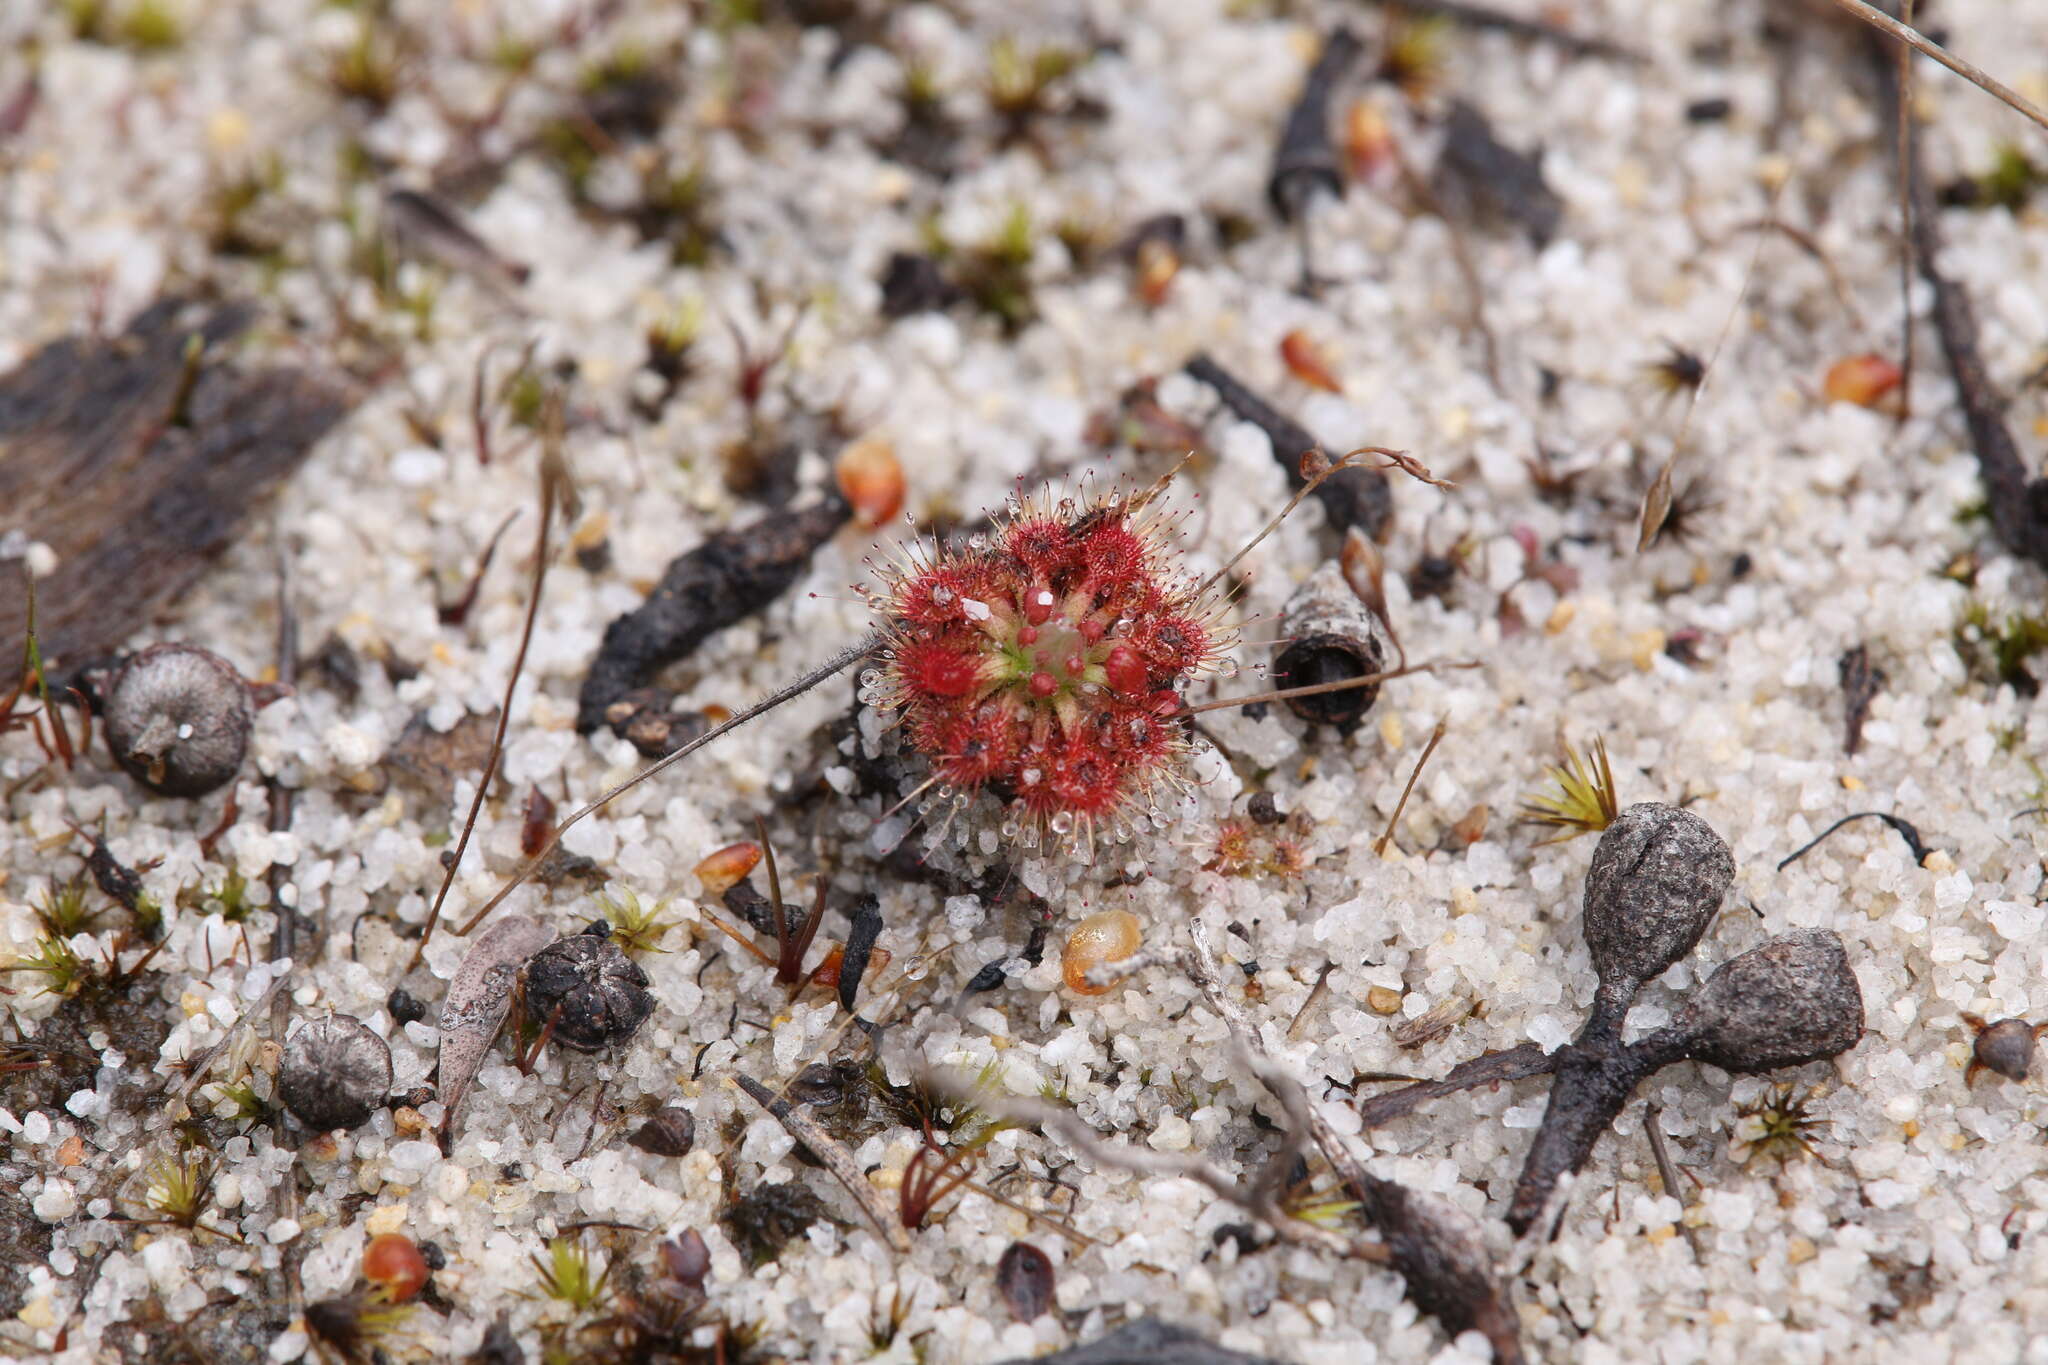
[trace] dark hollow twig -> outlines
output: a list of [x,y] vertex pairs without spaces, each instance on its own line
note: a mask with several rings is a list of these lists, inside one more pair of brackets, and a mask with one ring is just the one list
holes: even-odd
[[1851,814],[1841,818],[1806,844],[1777,864],[1777,870],[1781,871],[1825,840],[1846,824],[1865,818],[1879,819],[1896,830],[1907,844],[1917,864],[1924,864],[1931,851],[1923,842],[1915,826],[1902,818],[1884,812],[1866,811]]
[[1267,186],[1269,201],[1281,220],[1294,224],[1299,240],[1302,292],[1311,293],[1317,286],[1309,231],[1312,207],[1319,195],[1341,200],[1343,189],[1342,167],[1330,133],[1330,107],[1336,86],[1361,55],[1362,45],[1349,29],[1341,26],[1332,32],[1307,76],[1302,89],[1283,126]]
[[[1290,485],[1298,488],[1309,482],[1301,467],[1302,455],[1325,447],[1301,426],[1286,417],[1205,353],[1196,353],[1183,366],[1189,376],[1213,388],[1225,406],[1240,419],[1258,426],[1268,439],[1274,456],[1288,472]],[[1335,471],[1315,491],[1332,528],[1340,534],[1355,525],[1376,541],[1384,538],[1393,514],[1392,494],[1384,471],[1369,467],[1348,467]]]

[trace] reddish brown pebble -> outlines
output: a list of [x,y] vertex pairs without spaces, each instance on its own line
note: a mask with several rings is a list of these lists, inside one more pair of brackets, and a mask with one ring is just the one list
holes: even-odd
[[1966,1083],[1974,1083],[1980,1070],[1989,1070],[2012,1081],[2025,1081],[2031,1067],[2037,1029],[2023,1019],[2010,1018],[1988,1023],[1973,1015],[1964,1014],[1963,1019],[1977,1031],[1971,1060],[1966,1071]]
[[[836,989],[840,982],[844,965],[845,951],[843,946],[834,944],[811,974],[810,983],[830,989]],[[886,949],[875,948],[870,951],[867,970],[871,972],[879,972],[887,968],[892,956]]]
[[1136,954],[1142,943],[1142,928],[1136,915],[1126,910],[1108,910],[1086,917],[1076,926],[1067,939],[1063,959],[1063,974],[1066,985],[1080,995],[1098,995],[1109,991],[1114,983],[1095,985],[1087,980],[1087,973],[1095,967],[1122,961]]
[[1134,257],[1133,291],[1148,308],[1163,305],[1181,265],[1181,256],[1170,241],[1155,237],[1139,242]]
[[1362,182],[1375,182],[1398,167],[1397,151],[1391,125],[1383,112],[1370,100],[1358,99],[1347,110],[1344,127],[1344,158],[1352,179]]
[[363,1253],[362,1270],[365,1279],[378,1288],[394,1303],[406,1302],[418,1294],[425,1285],[430,1273],[425,1257],[411,1239],[400,1233],[386,1233],[372,1237]]
[[1020,1323],[1029,1323],[1048,1312],[1053,1304],[1054,1276],[1052,1264],[1044,1252],[1029,1243],[1016,1241],[1006,1249],[999,1260],[996,1273],[997,1285],[1013,1319]]
[[1823,386],[1824,397],[1831,402],[1847,402],[1871,408],[1902,381],[1900,367],[1881,355],[1866,353],[1839,360],[1827,370]]

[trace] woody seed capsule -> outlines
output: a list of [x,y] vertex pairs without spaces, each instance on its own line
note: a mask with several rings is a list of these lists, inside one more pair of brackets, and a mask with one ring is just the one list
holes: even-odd
[[590,1053],[630,1037],[653,1010],[645,972],[610,939],[609,925],[600,919],[581,933],[558,939],[537,952],[525,965],[525,1010],[530,1021],[543,1028],[554,1019],[553,1041]]
[[1864,1032],[1864,1010],[1858,982],[1849,967],[1841,940],[1833,931],[1815,929],[1786,934],[1723,964],[1692,995],[1670,1031],[1685,1038],[1684,1055],[1737,1073],[1758,1072],[1835,1056],[1856,1045]]
[[139,782],[159,794],[177,797],[201,796],[232,780],[242,765],[255,711],[248,684],[232,666],[210,651],[178,643],[157,643],[137,653],[123,664],[105,691],[106,736],[111,755]]
[[1628,808],[1604,830],[1587,873],[1583,904],[1583,930],[1599,977],[1602,1005],[1626,1007],[1642,984],[1657,977],[1696,946],[1719,907],[1735,873],[1731,850],[1707,822],[1691,812],[1655,803],[1641,803]]
[[[1272,678],[1277,688],[1303,687],[1382,673],[1393,653],[1383,627],[1350,586],[1337,563],[1325,563],[1293,594],[1281,618],[1280,635],[1289,642],[1276,655]],[[1347,735],[1376,701],[1380,684],[1370,683],[1354,688],[1289,699],[1288,707],[1304,721],[1333,725]]]
[[1973,1083],[1979,1071],[1987,1069],[2014,1081],[2025,1081],[2031,1066],[2038,1029],[2023,1019],[2009,1018],[1987,1024],[1973,1016],[1965,1015],[1965,1019],[1979,1029],[1973,1045],[1973,1056],[1966,1074],[1966,1083]]
[[334,1015],[304,1023],[286,1043],[278,1078],[279,1095],[287,1109],[304,1125],[319,1132],[359,1127],[390,1093],[393,1073],[389,1046],[383,1039],[352,1016]]

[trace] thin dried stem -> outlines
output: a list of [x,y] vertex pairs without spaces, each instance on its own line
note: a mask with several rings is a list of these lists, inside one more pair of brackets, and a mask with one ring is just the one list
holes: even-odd
[[[1900,278],[1902,318],[1901,358],[1899,391],[1901,400],[1895,422],[1902,426],[1911,412],[1911,383],[1914,358],[1915,318],[1911,300],[1914,254],[1912,174],[1913,140],[1911,136],[1911,46],[1901,43],[1896,50],[1896,76],[1899,93],[1896,107],[1897,189],[1901,225]],[[1903,0],[1901,13],[1905,26],[1913,25],[1915,0]]]
[[1384,857],[1395,827],[1424,768],[1447,731],[1447,718],[1437,723],[1405,786],[1394,810],[1390,815],[1383,833],[1374,845],[1375,856]]
[[[1640,514],[1637,553],[1646,552],[1655,542],[1669,513],[1673,499],[1673,478],[1678,461],[1684,451],[1684,442],[1707,386],[1717,372],[1718,360],[1725,346],[1762,253],[1767,234],[1759,233],[1741,285],[1732,301],[1698,383],[1691,388],[1686,408],[1672,442],[1671,452],[1645,493]],[[1778,200],[1783,188],[1782,183],[1772,191],[1764,218],[1769,221],[1776,221]]]
[[873,654],[884,642],[885,636],[878,630],[781,688],[604,792],[563,820],[545,845],[534,855],[481,907],[454,932],[465,936],[539,868],[558,844],[565,831],[610,802],[735,729],[775,709]]
[[459,837],[407,971],[417,968],[434,932],[499,765],[512,710],[513,696],[521,676],[536,623],[550,562],[554,512],[568,477],[560,446],[560,411],[558,397],[551,411],[549,439],[543,453],[540,475],[541,518],[536,538],[534,568],[520,640],[508,678],[487,758]]
[[1325,683],[1272,691],[1241,697],[1218,699],[1185,707],[1180,714],[1192,715],[1216,710],[1348,690],[1418,673],[1431,673],[1446,669],[1467,669],[1480,667],[1479,661],[1429,661],[1391,670]]
[[2048,130],[2048,115],[1973,64],[1957,57],[1910,26],[1895,19],[1862,0],[1833,0],[1837,6],[1892,37],[1942,64],[2042,127]]

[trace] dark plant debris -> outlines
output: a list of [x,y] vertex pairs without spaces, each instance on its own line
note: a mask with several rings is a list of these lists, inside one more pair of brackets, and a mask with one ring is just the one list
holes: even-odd
[[1886,674],[1871,663],[1867,646],[1859,643],[1845,652],[1838,661],[1838,674],[1844,700],[1845,718],[1844,753],[1853,757],[1860,748],[1863,728],[1871,703],[1886,683]]
[[690,655],[708,636],[764,608],[790,586],[808,566],[811,556],[845,524],[851,509],[835,492],[799,510],[774,512],[747,528],[717,534],[672,561],[645,604],[610,623],[580,692],[577,729],[584,734],[606,725],[649,757],[666,756],[693,736],[670,709],[674,694],[652,683],[660,670]]
[[1776,868],[1780,871],[1803,856],[1844,826],[1854,821],[1866,818],[1876,818],[1893,828],[1906,843],[1917,865],[1924,865],[1932,851],[1922,840],[1916,827],[1904,819],[1886,812],[1866,811],[1843,816],[1807,843],[1781,861]]
[[1563,219],[1564,204],[1543,178],[1540,157],[1511,149],[1500,141],[1487,117],[1475,106],[1463,100],[1453,100],[1445,124],[1445,142],[1436,167],[1433,190],[1445,206],[1469,219],[1501,221],[1521,228],[1538,250],[1548,245]]

